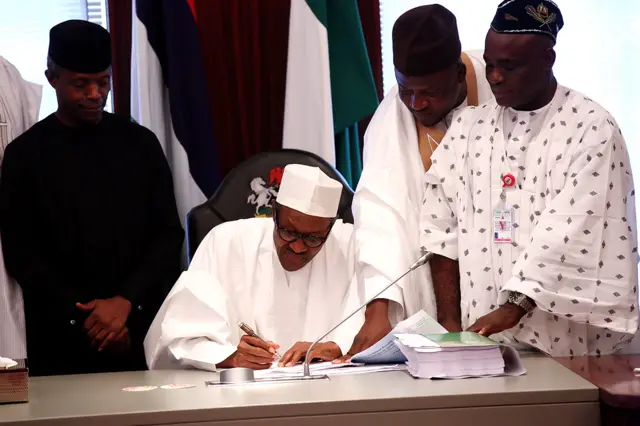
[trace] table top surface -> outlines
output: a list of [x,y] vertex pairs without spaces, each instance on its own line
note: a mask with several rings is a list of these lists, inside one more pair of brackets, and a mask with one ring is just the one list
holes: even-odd
[[633,368],[640,368],[640,354],[638,355],[621,355],[593,357],[558,358],[555,360],[600,388],[600,395],[603,402],[614,407],[640,409],[640,376],[636,376],[633,372]]
[[[30,379],[29,403],[0,406],[0,424],[19,422],[73,425],[84,424],[90,419],[92,426],[116,423],[120,425],[149,424],[161,414],[163,423],[210,421],[265,418],[287,416],[445,408],[583,402],[598,401],[598,389],[586,380],[549,358],[537,355],[523,355],[522,360],[528,372],[525,376],[447,380],[414,379],[403,371],[337,376],[322,380],[226,387],[205,385],[205,381],[218,379],[217,373],[201,371],[153,371],[67,376],[39,377]],[[167,390],[159,388],[143,392],[123,392],[122,388],[131,386],[154,385],[158,386],[173,383],[194,383],[194,388]]]

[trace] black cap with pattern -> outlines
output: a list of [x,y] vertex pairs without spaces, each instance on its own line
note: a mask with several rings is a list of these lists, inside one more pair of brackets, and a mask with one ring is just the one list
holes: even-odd
[[491,24],[491,28],[498,33],[531,34],[538,34],[550,37],[555,41],[558,33],[564,24],[563,18],[560,10],[554,2],[549,0],[504,0],[498,7],[494,18]]

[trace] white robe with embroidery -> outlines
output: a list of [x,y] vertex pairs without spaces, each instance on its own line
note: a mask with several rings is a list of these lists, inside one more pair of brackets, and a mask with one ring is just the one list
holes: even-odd
[[[425,177],[425,199],[421,215],[422,243],[425,249],[459,261],[462,321],[465,328],[505,302],[509,291],[524,293],[536,301],[537,308],[512,329],[491,337],[515,345],[530,345],[554,356],[612,353],[625,347],[638,328],[637,251],[635,196],[629,157],[622,134],[611,115],[599,105],[575,91],[559,86],[551,103],[537,111],[528,112],[499,107],[495,102],[460,112],[433,157],[433,165]],[[513,211],[513,243],[494,243],[493,211],[506,208]],[[506,172],[516,176],[517,185],[503,191],[501,177]]]
[[[0,158],[2,158],[7,145],[37,122],[41,98],[42,86],[23,80],[18,70],[0,55]],[[26,341],[22,291],[16,282],[7,275],[0,245],[0,356],[16,359],[26,358]]]
[[[222,224],[212,230],[200,245],[187,271],[183,273],[166,299],[149,330],[144,343],[147,362],[150,369],[162,369],[194,367],[209,370],[235,352],[243,333],[237,326],[237,321],[244,321],[259,335],[280,345],[279,353],[283,354],[297,341],[314,341],[362,303],[363,292],[358,290],[355,275],[355,243],[352,237],[353,226],[337,220],[322,250],[300,271],[288,272],[283,269],[276,254],[273,238],[274,224],[271,218],[251,218]],[[348,321],[324,341],[335,341],[346,354],[364,319],[361,312]]]
[[[389,92],[376,111],[365,133],[363,160],[363,172],[358,184],[353,202],[353,209],[359,258],[359,270],[362,274],[366,297],[372,297],[404,272],[420,255],[419,230],[419,215],[423,194],[422,180],[424,173],[424,168],[419,150],[415,119],[399,98],[397,84]],[[429,267],[425,266],[404,278],[400,283],[402,290],[395,285],[380,296],[394,302],[390,306],[389,316],[392,325],[424,308],[431,316],[436,312]],[[486,79],[482,52],[466,52],[474,65],[478,91],[478,102],[483,103],[491,98],[492,94]],[[446,129],[451,123],[452,111],[439,125]],[[466,106],[466,102],[458,108]]]

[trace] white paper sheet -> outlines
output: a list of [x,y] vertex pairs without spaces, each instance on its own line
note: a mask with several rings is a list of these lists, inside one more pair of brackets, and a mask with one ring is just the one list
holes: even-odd
[[17,365],[17,362],[13,360],[8,358],[0,357],[0,368],[5,369],[11,368]]
[[[362,364],[350,363],[334,364],[330,362],[325,362],[315,363],[310,365],[310,371],[311,375],[335,375],[358,374],[386,371],[403,370],[407,369],[405,364],[397,364],[374,366],[367,366]],[[255,379],[303,376],[304,371],[302,362],[292,367],[278,367],[275,362],[270,369],[258,370],[254,372]]]
[[353,356],[351,362],[355,363],[372,364],[405,363],[407,360],[395,343],[395,334],[441,334],[448,331],[423,310],[421,310],[409,318],[399,323],[391,332],[378,342],[369,348]]
[[[457,379],[490,377],[513,376],[520,376],[526,374],[526,370],[523,365],[516,349],[509,346],[501,346],[502,354],[505,364],[504,373],[497,374],[477,375],[473,376],[469,375],[457,376],[454,377],[450,376],[441,376],[425,377],[423,378],[440,379]],[[408,368],[409,373],[416,377],[420,377],[409,367]]]
[[[471,375],[450,376],[446,375],[421,376],[420,372],[415,369],[420,365],[412,365],[408,362],[408,372],[415,377],[421,378],[444,379],[456,379],[476,377],[520,376],[526,373],[524,366],[516,349],[507,345],[497,344],[500,348],[500,350],[504,363],[504,372],[497,374]],[[442,348],[434,342],[421,335],[411,334],[398,334],[396,337],[397,347],[404,345],[405,351],[413,351],[419,353],[450,352],[467,351],[475,351],[486,350],[482,347],[474,348]]]

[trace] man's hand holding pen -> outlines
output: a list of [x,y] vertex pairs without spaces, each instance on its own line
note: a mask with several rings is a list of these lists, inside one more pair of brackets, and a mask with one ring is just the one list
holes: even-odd
[[279,347],[277,344],[247,335],[243,335],[236,351],[226,359],[216,366],[220,368],[231,368],[242,367],[257,370],[268,369],[277,358],[276,352]]

